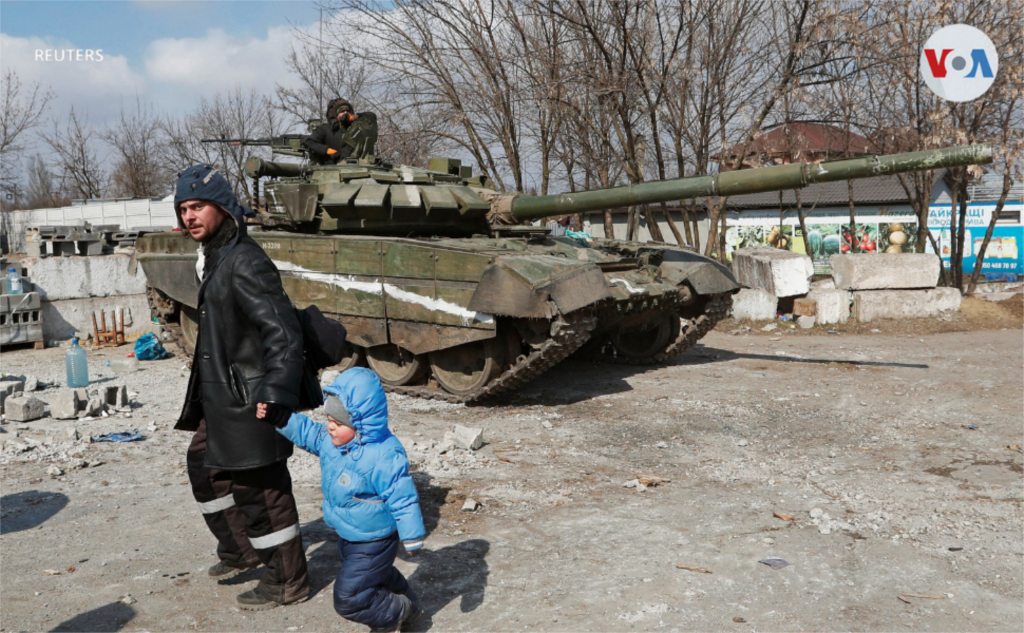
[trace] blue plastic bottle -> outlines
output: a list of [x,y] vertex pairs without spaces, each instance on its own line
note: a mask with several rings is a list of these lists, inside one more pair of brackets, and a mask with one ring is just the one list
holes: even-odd
[[73,338],[71,347],[66,354],[66,363],[67,385],[70,388],[78,388],[85,387],[89,385],[88,371],[86,353],[84,349],[79,346],[77,338]]
[[24,284],[22,279],[16,268],[11,267],[8,271],[6,277],[6,293],[11,295],[23,293]]

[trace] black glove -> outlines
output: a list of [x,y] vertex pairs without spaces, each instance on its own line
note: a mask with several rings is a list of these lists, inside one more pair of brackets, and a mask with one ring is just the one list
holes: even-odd
[[267,410],[266,415],[263,420],[271,424],[277,428],[283,428],[288,422],[292,413],[291,409],[283,405],[276,403],[266,403]]

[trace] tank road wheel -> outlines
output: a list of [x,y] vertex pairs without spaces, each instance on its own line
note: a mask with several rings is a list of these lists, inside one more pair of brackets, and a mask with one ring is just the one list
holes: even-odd
[[609,340],[617,355],[628,360],[642,360],[652,357],[665,350],[667,346],[675,340],[679,333],[681,325],[679,316],[674,313],[661,313],[651,319],[623,328],[618,328],[609,335]]
[[446,391],[459,396],[469,396],[482,390],[487,383],[500,374],[504,361],[504,353],[505,341],[500,341],[498,337],[464,344],[449,348],[430,352],[429,360],[433,375]]
[[427,366],[422,355],[416,355],[394,344],[387,344],[367,348],[367,360],[370,367],[379,377],[383,383],[394,386],[400,386],[412,384],[419,381],[423,376]]
[[365,366],[366,354],[365,348],[350,343],[346,343],[345,348],[345,358],[338,364],[327,369],[337,371],[340,373],[354,367]]
[[197,309],[182,304],[179,317],[181,332],[180,343],[190,357],[194,355],[199,329]]

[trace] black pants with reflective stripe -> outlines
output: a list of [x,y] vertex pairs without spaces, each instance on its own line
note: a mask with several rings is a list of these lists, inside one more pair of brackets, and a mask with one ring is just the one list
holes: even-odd
[[205,420],[193,437],[187,453],[187,466],[193,494],[209,528],[218,541],[217,553],[222,561],[234,565],[261,562],[267,567],[257,588],[264,596],[278,602],[289,602],[308,592],[309,580],[290,474],[284,461],[261,468],[238,471],[229,471],[210,468],[204,465],[207,437]]

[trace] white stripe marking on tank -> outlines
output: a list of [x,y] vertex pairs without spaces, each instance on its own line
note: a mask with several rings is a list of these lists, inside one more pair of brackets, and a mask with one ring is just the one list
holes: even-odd
[[313,271],[289,262],[272,260],[279,271],[285,271],[307,280],[335,285],[345,290],[355,290],[380,295],[384,292],[398,301],[420,305],[428,309],[447,313],[459,317],[466,326],[470,321],[486,324],[493,323],[493,315],[472,311],[443,299],[436,299],[405,290],[391,284],[376,282],[357,281],[348,276]]
[[617,285],[621,284],[625,286],[626,290],[631,294],[646,294],[645,290],[641,288],[637,288],[630,284],[627,280],[618,278],[611,278],[610,282]]

